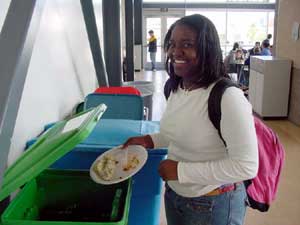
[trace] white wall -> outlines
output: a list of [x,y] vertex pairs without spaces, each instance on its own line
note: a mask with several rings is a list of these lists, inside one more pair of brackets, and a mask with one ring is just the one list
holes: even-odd
[[7,12],[9,5],[11,1],[12,0],[0,0],[0,34],[2,29],[2,28]]
[[13,136],[8,161],[9,165],[23,152],[26,141],[36,136],[42,131],[45,124],[63,119],[71,113],[76,104],[82,101],[86,95],[94,90],[97,85],[97,81],[94,68],[83,17],[81,10],[80,0],[48,0],[45,5],[40,25],[39,31],[37,35],[25,84]]
[[[104,51],[103,34],[103,21],[102,4],[102,0],[93,0],[94,10],[96,21],[97,28],[99,37],[100,44],[102,52],[103,55]],[[104,59],[104,56],[103,57]]]

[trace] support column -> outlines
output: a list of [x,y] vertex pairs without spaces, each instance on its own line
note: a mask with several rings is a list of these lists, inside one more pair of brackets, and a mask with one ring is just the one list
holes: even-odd
[[120,0],[103,0],[102,4],[103,10],[103,22],[104,44],[104,53],[109,83],[110,86],[121,86],[122,69],[121,66],[121,40],[120,17]]
[[134,39],[135,53],[137,58],[135,60],[135,69],[136,71],[140,71],[143,67],[143,45],[142,28],[143,14],[142,16],[143,8],[143,1],[141,0],[134,0]]
[[143,7],[142,9],[143,5],[142,0],[134,0],[134,36],[135,34],[134,38],[135,44],[139,44],[142,45],[142,23],[143,17],[142,13]]
[[124,81],[133,81],[134,79],[134,25],[133,20],[134,18],[133,11],[134,3],[133,5],[133,0],[125,0],[125,20],[126,26],[125,24],[126,34],[126,69],[127,67],[126,75],[128,76],[124,77],[127,79]]
[[88,36],[89,43],[92,55],[97,78],[99,86],[108,86],[108,78],[105,63],[103,57],[99,40],[99,38],[94,11],[92,0],[81,0],[81,5],[84,17],[85,24]]

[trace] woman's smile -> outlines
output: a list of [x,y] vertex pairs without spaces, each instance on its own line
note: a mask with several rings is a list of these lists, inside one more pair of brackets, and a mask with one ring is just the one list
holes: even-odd
[[177,64],[185,64],[187,62],[184,60],[176,60],[175,58],[174,63]]
[[180,74],[185,74],[186,72],[184,71],[188,71],[189,67],[189,64],[187,60],[175,60],[177,59],[173,60],[173,65],[176,75],[177,73],[180,77]]

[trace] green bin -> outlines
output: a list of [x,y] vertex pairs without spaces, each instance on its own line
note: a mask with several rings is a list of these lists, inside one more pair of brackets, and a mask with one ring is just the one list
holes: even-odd
[[46,133],[39,138],[35,144],[30,147],[16,162],[5,171],[3,182],[0,192],[0,200],[4,199],[11,193],[23,186],[21,190],[2,214],[1,219],[2,225],[126,225],[128,221],[129,207],[131,195],[131,179],[125,181],[114,185],[101,185],[94,182],[90,179],[89,171],[73,170],[62,170],[46,169],[54,162],[72,149],[89,135],[105,110],[105,105],[101,105],[93,109],[89,110],[74,117],[69,120],[62,121],[58,123]]

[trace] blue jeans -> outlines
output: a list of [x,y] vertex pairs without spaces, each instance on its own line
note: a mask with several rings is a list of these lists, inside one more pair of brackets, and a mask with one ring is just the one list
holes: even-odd
[[192,198],[183,197],[177,194],[166,184],[165,199],[165,207],[167,222],[168,225],[242,225],[245,217],[247,197],[244,185],[245,184],[241,183],[236,185],[236,189],[219,195],[213,196],[204,196]]
[[156,52],[150,52],[151,67],[153,68],[151,68],[152,70],[156,69],[155,65],[156,61]]

